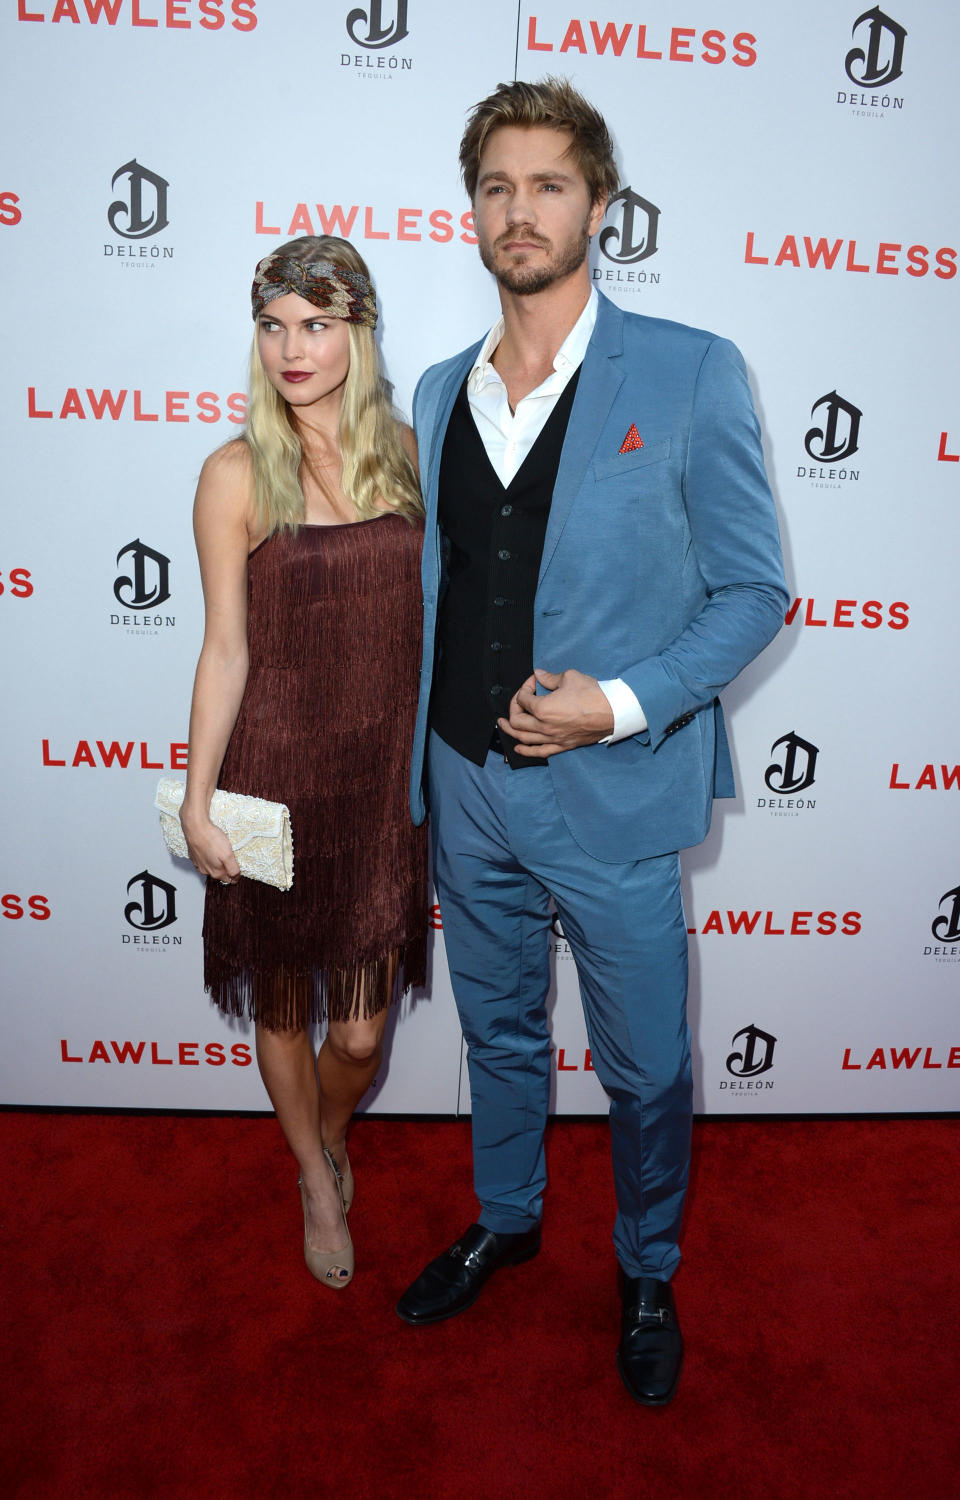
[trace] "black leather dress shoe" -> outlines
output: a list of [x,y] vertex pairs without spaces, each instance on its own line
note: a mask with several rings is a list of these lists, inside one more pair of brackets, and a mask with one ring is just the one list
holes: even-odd
[[671,1284],[651,1277],[624,1277],[621,1334],[617,1357],[618,1369],[629,1392],[636,1401],[649,1406],[665,1406],[674,1395],[682,1367],[683,1345]]
[[540,1248],[540,1225],[521,1233],[495,1233],[476,1223],[471,1225],[451,1248],[431,1262],[400,1299],[395,1310],[403,1320],[414,1325],[432,1324],[454,1316],[471,1306],[494,1271],[504,1266],[517,1265],[535,1256]]

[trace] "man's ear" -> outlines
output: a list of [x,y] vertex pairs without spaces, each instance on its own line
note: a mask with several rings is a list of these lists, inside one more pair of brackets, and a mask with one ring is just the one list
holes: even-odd
[[598,198],[593,203],[588,221],[588,233],[591,238],[597,233],[603,221],[607,208],[607,200],[603,198]]

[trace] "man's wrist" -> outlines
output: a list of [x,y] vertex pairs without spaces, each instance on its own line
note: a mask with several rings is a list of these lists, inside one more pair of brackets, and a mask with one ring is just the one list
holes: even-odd
[[647,720],[636,696],[627,684],[620,678],[598,681],[598,685],[610,704],[614,719],[614,726],[612,731],[599,742],[605,744],[612,744],[648,729]]

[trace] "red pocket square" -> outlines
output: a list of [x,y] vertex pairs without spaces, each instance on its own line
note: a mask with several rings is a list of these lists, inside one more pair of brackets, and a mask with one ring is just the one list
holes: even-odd
[[630,427],[619,450],[620,455],[630,452],[643,448],[644,444],[635,424],[632,422]]

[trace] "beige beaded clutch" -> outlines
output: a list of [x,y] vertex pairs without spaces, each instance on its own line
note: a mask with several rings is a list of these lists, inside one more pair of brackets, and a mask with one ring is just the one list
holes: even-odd
[[[213,793],[210,809],[210,820],[226,834],[239,862],[241,874],[283,890],[289,890],[293,881],[293,843],[289,810],[286,805],[247,795],[218,790]],[[164,777],[159,780],[154,804],[159,812],[164,840],[169,851],[177,857],[189,857],[179,817],[185,789],[184,784],[175,778]]]

